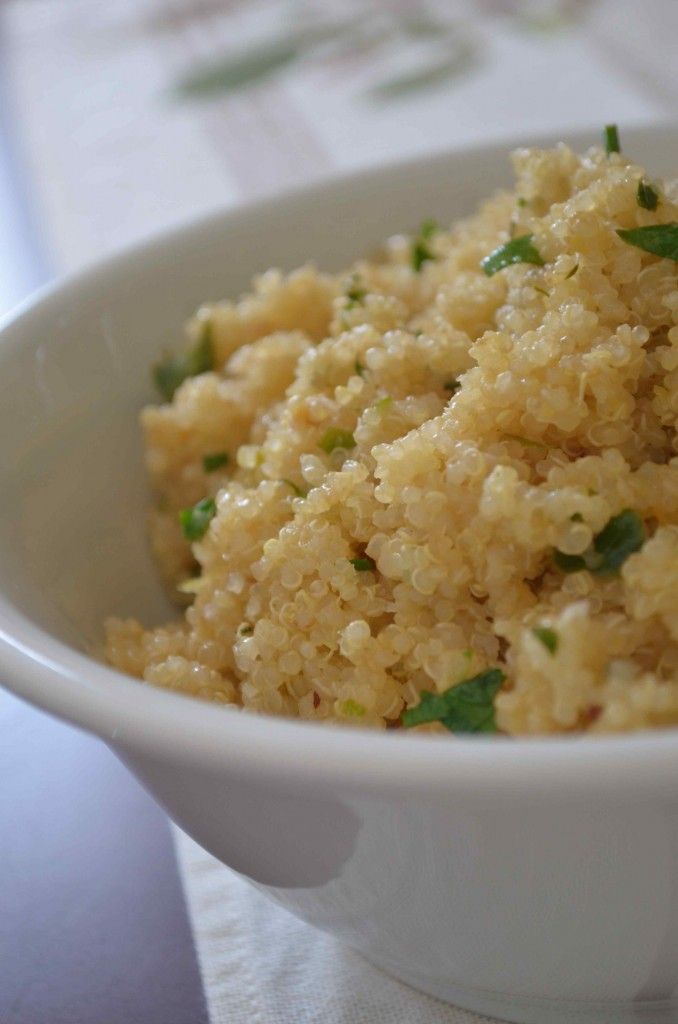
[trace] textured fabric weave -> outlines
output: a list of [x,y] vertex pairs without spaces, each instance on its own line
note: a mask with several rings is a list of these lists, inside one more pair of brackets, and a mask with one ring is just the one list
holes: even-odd
[[175,830],[175,839],[208,1005],[211,1024],[493,1024],[489,1019],[444,1004],[398,982],[331,937],[294,918],[208,854],[179,830]]

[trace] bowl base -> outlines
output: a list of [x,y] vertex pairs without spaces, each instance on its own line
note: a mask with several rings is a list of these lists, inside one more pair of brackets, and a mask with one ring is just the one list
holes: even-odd
[[462,1009],[511,1024],[676,1024],[678,1020],[678,1002],[674,1000],[621,1002],[617,1001],[588,1002],[564,1000],[551,1000],[540,997],[516,997],[469,988],[410,973],[366,953],[367,960],[398,979],[427,994]]

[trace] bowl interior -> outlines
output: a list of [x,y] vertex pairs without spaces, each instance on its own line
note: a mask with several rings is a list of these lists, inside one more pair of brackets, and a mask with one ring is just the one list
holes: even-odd
[[[159,586],[148,550],[145,522],[147,500],[138,412],[153,396],[148,368],[164,348],[180,342],[182,323],[202,301],[240,294],[254,273],[273,265],[289,270],[311,258],[322,268],[338,269],[394,231],[414,229],[425,215],[445,221],[469,212],[479,199],[511,180],[506,144],[479,150],[445,155],[365,173],[234,212],[222,214],[174,232],[97,267],[48,292],[7,324],[0,336],[0,578],[6,599],[48,633],[81,649],[100,641],[102,619],[108,614],[132,615],[149,624],[173,614]],[[647,129],[625,134],[626,147],[658,175],[678,168],[678,133]],[[593,132],[572,138],[573,145],[585,146],[597,141]]]

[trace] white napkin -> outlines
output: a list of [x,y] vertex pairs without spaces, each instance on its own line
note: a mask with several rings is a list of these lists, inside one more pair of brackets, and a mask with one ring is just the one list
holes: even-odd
[[209,855],[179,830],[175,828],[175,843],[197,950],[211,1024],[492,1024],[489,1019],[441,1003],[400,983],[333,938],[294,918]]

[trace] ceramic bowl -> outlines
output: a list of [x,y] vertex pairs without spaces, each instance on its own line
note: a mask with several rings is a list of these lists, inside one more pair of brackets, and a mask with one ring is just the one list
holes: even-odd
[[[149,625],[170,616],[148,553],[143,512],[147,501],[137,412],[151,394],[149,366],[164,346],[179,340],[182,323],[200,302],[240,293],[253,273],[272,265],[291,268],[310,257],[332,270],[391,233],[416,226],[425,215],[447,220],[469,211],[477,200],[511,179],[506,143],[382,167],[193,223],[131,250],[39,294],[2,327],[0,345],[0,676],[7,688],[36,705],[98,735],[111,747],[182,827],[209,851],[305,920],[342,938],[389,972],[436,996],[476,1011],[526,1024],[678,1020],[678,731],[619,738],[524,740],[430,737],[366,732],[246,715],[143,685],[101,664],[85,652],[101,638],[101,621],[108,614],[136,615]],[[678,170],[678,133],[665,127],[624,132],[624,145],[657,174]],[[593,133],[572,138],[577,147],[596,141]]]

